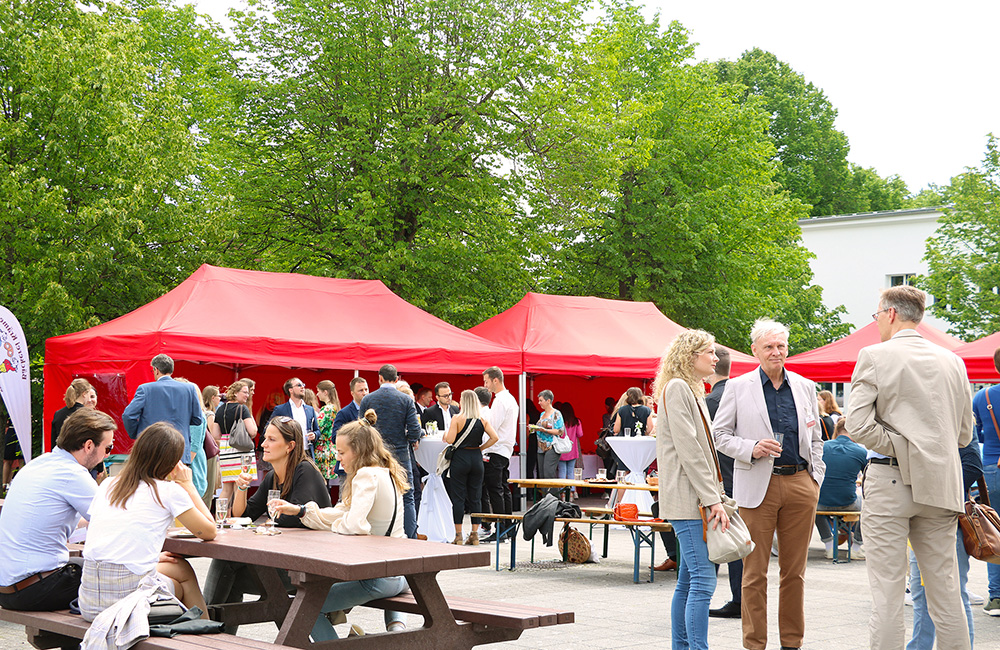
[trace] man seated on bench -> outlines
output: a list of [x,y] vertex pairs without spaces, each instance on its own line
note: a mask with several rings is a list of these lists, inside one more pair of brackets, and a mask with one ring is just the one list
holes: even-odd
[[[861,511],[861,500],[857,493],[857,478],[866,463],[867,450],[850,439],[846,433],[846,418],[839,418],[835,425],[832,439],[823,443],[823,460],[826,465],[826,470],[819,496],[817,511]],[[833,559],[833,548],[839,544],[839,531],[832,531],[832,517],[816,515],[816,527],[825,545],[825,554],[827,559]],[[854,545],[850,554],[853,559],[864,559],[860,526],[856,525],[854,529]]]
[[91,409],[80,409],[67,418],[63,425],[54,450],[28,463],[15,477],[0,514],[0,607],[13,610],[48,611],[66,609],[77,596],[82,574],[82,560],[70,559],[66,541],[82,517],[89,520],[88,511],[98,487],[88,471],[100,465],[111,451],[116,424],[107,414]]

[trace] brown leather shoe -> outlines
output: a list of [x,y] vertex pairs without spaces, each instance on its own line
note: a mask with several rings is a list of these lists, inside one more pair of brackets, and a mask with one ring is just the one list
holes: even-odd
[[654,571],[669,571],[677,569],[677,563],[673,559],[667,558],[664,562],[654,567]]
[[416,535],[416,539],[420,540],[425,541],[428,539],[426,535],[417,533],[419,534]]

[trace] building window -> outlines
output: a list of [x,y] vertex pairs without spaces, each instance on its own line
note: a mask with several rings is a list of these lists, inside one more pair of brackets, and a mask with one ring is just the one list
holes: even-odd
[[888,275],[888,286],[891,287],[907,285],[913,285],[917,274],[909,273],[908,274]]

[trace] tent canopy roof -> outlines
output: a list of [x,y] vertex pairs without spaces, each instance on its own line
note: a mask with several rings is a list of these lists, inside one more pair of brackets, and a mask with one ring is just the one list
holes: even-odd
[[[817,382],[850,382],[859,352],[864,347],[876,344],[881,341],[876,322],[872,322],[846,337],[816,349],[789,357],[786,363],[786,368]],[[919,334],[929,341],[950,350],[954,350],[962,345],[962,341],[921,322],[916,329]]]
[[46,345],[46,363],[74,363],[84,360],[117,360],[150,358],[163,351],[178,359],[213,362],[243,366],[274,365],[289,367],[371,370],[389,362],[406,371],[473,375],[494,364],[509,372],[520,372],[520,352],[454,327],[396,296],[380,281],[323,278],[299,274],[239,270],[203,265],[179,286],[154,301],[116,319],[90,329],[49,339]]
[[991,383],[1000,382],[1000,375],[994,365],[993,354],[1000,345],[1000,331],[993,334],[960,346],[953,351],[965,361],[968,371],[970,381],[981,383]]
[[[521,301],[502,313],[470,329],[474,333],[506,346],[522,349],[524,370],[531,373],[589,376],[653,377],[659,360],[668,343],[686,328],[670,320],[652,302],[636,302],[587,297],[560,296],[528,293]],[[731,351],[734,376],[756,366],[756,360],[738,351]]]

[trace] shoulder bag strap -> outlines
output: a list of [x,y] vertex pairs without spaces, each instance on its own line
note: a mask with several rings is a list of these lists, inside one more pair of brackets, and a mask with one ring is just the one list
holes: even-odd
[[397,515],[398,509],[397,491],[394,479],[390,470],[389,474],[390,482],[393,488],[394,506],[392,517],[384,536],[391,536],[391,535]]
[[997,424],[997,420],[995,416],[994,410],[991,403],[989,393],[989,388],[985,389],[985,393],[987,404],[987,408],[990,414],[996,432],[999,437],[1000,435],[1000,428]]
[[717,456],[717,452],[715,448],[713,438],[703,412],[696,398],[696,407],[702,420],[704,429],[708,440],[709,445],[716,468],[718,481],[721,483],[723,482],[721,471]]
[[475,420],[471,418],[467,418],[466,424],[463,428],[461,437],[459,437],[453,445],[457,450],[461,445],[470,434],[474,425]]

